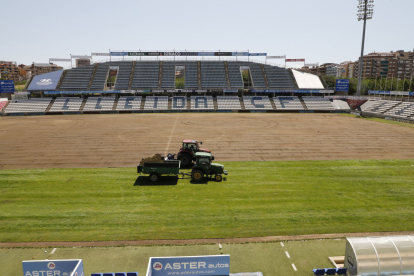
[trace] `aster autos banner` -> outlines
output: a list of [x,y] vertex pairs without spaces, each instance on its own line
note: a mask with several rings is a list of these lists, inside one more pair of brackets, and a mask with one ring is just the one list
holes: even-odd
[[148,265],[147,276],[183,275],[187,274],[192,275],[204,276],[208,275],[215,276],[228,276],[230,273],[230,255],[210,255],[208,256],[194,256],[172,257],[151,257]]
[[80,259],[70,259],[66,260],[47,260],[25,261],[22,262],[23,266],[23,275],[26,276],[84,276],[83,261]]
[[60,71],[56,71],[40,75],[34,77],[29,86],[28,91],[39,91],[52,90],[56,89],[56,87],[58,83],[63,72],[63,70],[58,70]]

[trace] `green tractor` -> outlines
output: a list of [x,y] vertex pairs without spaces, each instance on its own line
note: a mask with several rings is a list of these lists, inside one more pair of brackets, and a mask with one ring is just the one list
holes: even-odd
[[212,163],[214,157],[211,153],[205,152],[197,152],[194,154],[196,161],[195,165],[192,167],[191,176],[192,180],[198,182],[203,179],[205,175],[210,177],[214,176],[215,181],[219,182],[223,180],[222,174],[226,175],[228,174],[227,170],[224,170],[224,166],[220,164],[216,163]]

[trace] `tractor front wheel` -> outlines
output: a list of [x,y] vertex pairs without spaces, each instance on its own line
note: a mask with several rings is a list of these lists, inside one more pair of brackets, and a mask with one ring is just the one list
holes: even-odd
[[180,157],[181,163],[181,167],[187,167],[191,164],[192,160],[190,156],[191,155],[185,154],[184,154]]
[[193,180],[197,182],[201,181],[204,177],[204,173],[200,170],[194,170],[191,175],[192,179]]
[[218,175],[215,175],[215,181],[220,182],[222,181],[222,176],[220,174],[216,174]]
[[159,178],[159,174],[157,173],[151,173],[149,177],[151,182],[157,182]]

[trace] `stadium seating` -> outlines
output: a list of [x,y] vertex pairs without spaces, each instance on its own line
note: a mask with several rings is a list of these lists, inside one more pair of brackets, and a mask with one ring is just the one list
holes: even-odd
[[382,114],[400,104],[402,102],[396,101],[380,100],[368,107],[363,110],[365,112],[377,113]]
[[126,90],[128,89],[129,81],[131,73],[132,66],[132,62],[119,62],[115,63],[111,63],[111,66],[119,66],[119,71],[118,69],[115,85],[115,90]]
[[191,96],[191,109],[194,110],[214,110],[213,96]]
[[54,102],[50,110],[48,111],[52,112],[56,112],[75,111],[79,111],[83,101],[83,99],[79,98],[57,98]]
[[186,110],[187,108],[187,97],[185,96],[176,96],[172,98],[172,109],[175,110]]
[[224,62],[208,61],[202,61],[201,64],[201,80],[202,88],[227,88],[227,80],[224,66]]
[[404,102],[399,105],[389,110],[390,111],[385,112],[385,115],[395,116],[397,117],[406,118],[414,116],[414,103],[410,102]]
[[83,111],[107,111],[112,110],[114,104],[115,98],[116,97],[89,97],[83,109]]
[[278,67],[276,66],[264,65],[264,67],[268,82],[270,88],[292,89],[296,88],[295,87],[294,82],[292,78],[287,69]]
[[260,64],[251,62],[251,63],[246,64],[250,67],[251,79],[252,77],[253,87],[256,88],[261,88],[266,89],[267,87],[265,81]]
[[108,76],[109,72],[109,67],[108,63],[99,63],[98,66],[91,84],[90,90],[104,90],[106,80]]
[[175,66],[184,66],[185,68],[184,74],[185,78],[185,88],[188,89],[194,88],[194,89],[198,88],[197,67],[197,62],[183,62],[167,61],[163,61],[162,84],[162,89],[175,89]]
[[277,109],[296,110],[303,110],[304,108],[301,102],[297,96],[278,96],[280,97],[275,97],[273,98],[276,108]]
[[127,273],[125,272],[117,272],[116,271],[115,276],[127,276]]
[[315,275],[325,275],[325,269],[313,269],[314,276]]
[[138,272],[129,272],[128,271],[127,276],[138,276]]
[[304,100],[306,107],[307,105],[308,110],[334,110],[334,108],[331,103],[329,99],[321,97],[313,96],[302,96],[303,102]]
[[168,108],[168,96],[147,96],[145,100],[144,110],[167,110]]
[[236,62],[229,62],[231,61],[227,62],[228,67],[228,71],[229,75],[230,85],[232,89],[239,88],[244,88],[244,85],[240,68],[240,63]]
[[335,275],[336,273],[336,268],[325,268],[325,274],[328,275]]
[[343,267],[339,268],[336,268],[336,274],[339,275],[346,275],[347,271],[347,268]]
[[132,82],[132,86],[131,89],[141,89],[145,88],[152,89],[157,89],[158,87],[159,73],[159,62],[157,61],[139,61],[141,62],[136,62],[134,74]]
[[123,96],[119,98],[116,110],[120,111],[123,110],[140,110],[140,109],[142,98],[141,96],[129,96],[127,97]]
[[243,96],[243,100],[244,104],[246,110],[254,110],[261,109],[265,110],[269,109],[273,109],[273,108],[269,99],[267,96]]
[[67,70],[66,74],[61,84],[59,89],[62,90],[87,90],[94,68],[94,65],[87,65],[89,66],[85,66],[69,69],[71,70]]
[[45,112],[49,105],[52,99],[53,98],[33,98],[35,99],[14,100],[9,102],[9,105],[5,108],[4,113],[28,113]]
[[349,106],[347,101],[343,100],[339,100],[334,99],[331,103],[334,108],[338,110],[338,109],[341,110],[349,110],[350,108],[350,106]]
[[8,101],[0,101],[0,112],[2,110],[5,105],[6,105]]
[[238,96],[217,96],[217,101],[218,109],[232,110],[241,109],[240,101]]

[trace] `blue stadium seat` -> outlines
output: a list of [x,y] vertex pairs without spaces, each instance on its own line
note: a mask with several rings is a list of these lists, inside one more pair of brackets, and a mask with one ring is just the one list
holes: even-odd
[[138,276],[139,273],[137,272],[129,272],[128,271],[127,276]]
[[114,276],[126,276],[126,272],[118,272],[114,274],[116,275]]
[[336,268],[336,274],[339,275],[346,275],[347,271],[347,268]]
[[336,268],[325,268],[325,274],[328,275],[335,275],[336,273]]
[[102,276],[102,273],[92,273],[91,276]]
[[102,274],[104,275],[102,276],[113,276],[116,274],[112,272],[107,272]]
[[325,269],[313,269],[314,276],[315,275],[325,275]]

